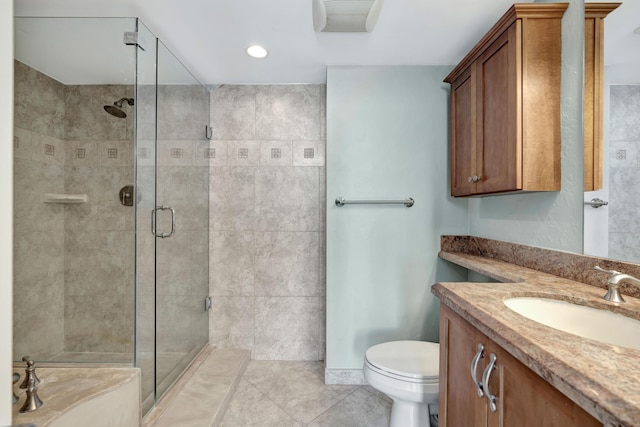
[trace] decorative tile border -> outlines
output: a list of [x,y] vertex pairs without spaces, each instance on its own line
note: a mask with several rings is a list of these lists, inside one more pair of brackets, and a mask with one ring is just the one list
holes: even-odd
[[216,149],[214,148],[205,148],[204,151],[203,157],[206,158],[211,159],[215,159],[216,157]]
[[45,142],[44,147],[44,154],[50,156],[55,156],[55,146],[51,144],[46,144]]
[[315,156],[315,152],[314,148],[304,148],[304,152],[303,157],[306,159],[313,159]]
[[325,141],[321,140],[313,141],[292,141],[293,149],[293,166],[313,166],[320,167],[325,165]]

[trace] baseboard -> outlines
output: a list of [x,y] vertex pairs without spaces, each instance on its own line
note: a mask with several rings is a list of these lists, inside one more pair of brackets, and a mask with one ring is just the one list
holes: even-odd
[[329,384],[352,385],[364,385],[368,384],[365,379],[362,369],[333,369],[325,368],[325,384]]

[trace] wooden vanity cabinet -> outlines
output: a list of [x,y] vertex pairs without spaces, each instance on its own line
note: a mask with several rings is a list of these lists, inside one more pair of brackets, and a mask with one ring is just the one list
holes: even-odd
[[601,189],[603,185],[603,113],[604,68],[604,18],[611,12],[621,5],[621,3],[585,3],[584,52],[584,191],[595,191]]
[[[440,344],[439,426],[444,427],[486,427],[501,426],[536,427],[603,426],[598,421],[458,315],[446,306],[441,305]],[[473,360],[478,351],[478,344],[482,344],[484,348],[483,356],[479,361],[476,372],[480,382],[493,353],[496,357],[495,368],[491,371],[488,387],[483,387],[484,396],[478,397],[477,388],[471,375]],[[496,396],[496,410],[491,412],[487,392]]]
[[567,3],[528,3],[514,5],[454,69],[444,81],[451,84],[450,101],[450,159],[452,196],[467,196],[526,191],[560,191],[560,84],[561,62],[561,19],[567,7]]

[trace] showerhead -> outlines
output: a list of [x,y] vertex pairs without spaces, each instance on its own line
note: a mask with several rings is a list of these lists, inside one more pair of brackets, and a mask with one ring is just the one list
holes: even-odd
[[126,113],[122,110],[123,104],[126,101],[130,106],[134,106],[134,98],[128,98],[124,97],[117,101],[112,105],[105,105],[104,110],[108,113],[118,118],[126,118]]

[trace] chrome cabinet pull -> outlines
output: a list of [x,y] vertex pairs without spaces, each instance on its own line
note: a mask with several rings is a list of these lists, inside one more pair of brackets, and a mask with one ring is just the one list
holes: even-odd
[[[155,208],[151,210],[151,230],[153,235],[160,238],[166,238],[171,237],[175,234],[176,228],[176,215],[175,211],[172,207],[163,205]],[[156,231],[156,227],[155,220],[157,211],[162,211],[164,210],[169,210],[171,213],[171,229],[170,233],[162,233],[158,234]]]
[[496,412],[497,408],[496,402],[498,398],[490,392],[489,387],[489,381],[491,373],[495,367],[496,362],[497,358],[495,354],[491,352],[490,358],[490,362],[485,369],[483,373],[482,380],[483,385],[484,383],[484,389],[486,393],[486,396],[489,402],[489,405],[491,412]]
[[478,381],[476,374],[478,365],[480,359],[484,358],[484,345],[481,343],[479,343],[477,348],[479,349],[473,358],[470,366],[471,376],[474,383],[475,384],[478,397],[482,398],[484,394],[483,389],[483,382]]

